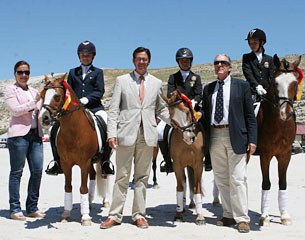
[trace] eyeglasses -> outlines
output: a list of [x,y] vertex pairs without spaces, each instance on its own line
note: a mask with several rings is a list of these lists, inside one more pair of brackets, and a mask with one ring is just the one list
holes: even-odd
[[24,74],[28,76],[29,74],[30,76],[30,71],[29,70],[23,71],[20,70],[16,71],[16,74],[19,75],[23,75]]
[[142,58],[139,57],[135,58],[135,61],[139,62],[143,61],[145,63],[149,61],[149,59],[147,58]]
[[230,62],[222,60],[218,61],[214,61],[214,65],[219,65],[219,64],[227,66],[230,66],[231,65]]

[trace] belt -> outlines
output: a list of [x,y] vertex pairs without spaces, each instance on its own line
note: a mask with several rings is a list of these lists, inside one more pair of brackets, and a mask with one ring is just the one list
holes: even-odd
[[216,128],[228,128],[229,127],[228,123],[227,125],[217,125],[213,124],[213,127]]
[[38,135],[38,128],[31,128],[29,132],[27,133],[30,135]]

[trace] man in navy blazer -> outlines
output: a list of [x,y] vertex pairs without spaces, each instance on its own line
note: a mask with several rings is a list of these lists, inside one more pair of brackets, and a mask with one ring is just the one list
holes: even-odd
[[[230,58],[224,54],[216,55],[214,62],[214,68],[218,80],[211,83],[206,86],[203,91],[203,116],[202,118],[206,132],[206,141],[210,151],[214,174],[216,184],[220,192],[223,208],[223,218],[216,222],[218,226],[228,226],[238,224],[237,228],[239,232],[250,232],[248,209],[247,185],[246,166],[246,156],[247,150],[251,155],[255,152],[257,141],[257,127],[253,109],[253,103],[249,83],[245,81],[231,77],[230,74],[232,67]],[[221,114],[221,118],[215,118],[219,113],[216,107],[217,95],[222,91]]]

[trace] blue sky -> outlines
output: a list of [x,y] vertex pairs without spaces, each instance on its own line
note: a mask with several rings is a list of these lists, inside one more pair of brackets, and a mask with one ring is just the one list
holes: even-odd
[[133,68],[131,55],[134,49],[139,46],[148,47],[152,53],[152,59],[150,68],[160,68],[176,66],[175,53],[181,47],[189,47],[194,53],[194,64],[210,63],[216,54],[224,52],[234,60],[240,60],[243,53],[249,52],[248,43],[244,40],[249,30],[256,27],[263,29],[267,34],[266,53],[270,55],[277,53],[280,57],[289,54],[305,54],[305,33],[304,28],[305,0],[286,1],[278,0],[258,0],[254,1],[240,0],[119,0],[13,0],[0,0],[0,42],[1,46],[0,69],[0,79],[13,79],[13,67],[16,62],[23,59],[31,64],[31,75],[35,76],[55,72],[66,72],[71,68],[80,64],[76,52],[78,44],[84,40],[90,40],[96,45],[97,55],[94,61],[95,66],[103,68]]

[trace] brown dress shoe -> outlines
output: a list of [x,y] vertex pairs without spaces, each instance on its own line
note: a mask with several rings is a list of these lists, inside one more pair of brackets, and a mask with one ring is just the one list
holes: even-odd
[[236,221],[234,219],[230,218],[223,217],[223,218],[217,221],[216,225],[219,226],[228,226],[235,225],[236,223]]
[[27,214],[28,217],[33,218],[43,218],[47,215],[46,214],[38,210],[38,211]]
[[137,219],[134,223],[138,228],[144,229],[149,227],[149,225],[145,218],[141,218]]
[[116,220],[111,219],[113,218],[108,217],[105,221],[101,223],[100,228],[101,229],[108,229],[116,225],[120,225],[120,223],[115,221]]
[[238,232],[243,233],[247,233],[251,230],[250,229],[249,223],[245,222],[239,222],[237,226]]
[[17,213],[12,213],[10,214],[10,218],[14,220],[25,221],[26,221],[26,217],[24,216],[22,212],[15,212]]

